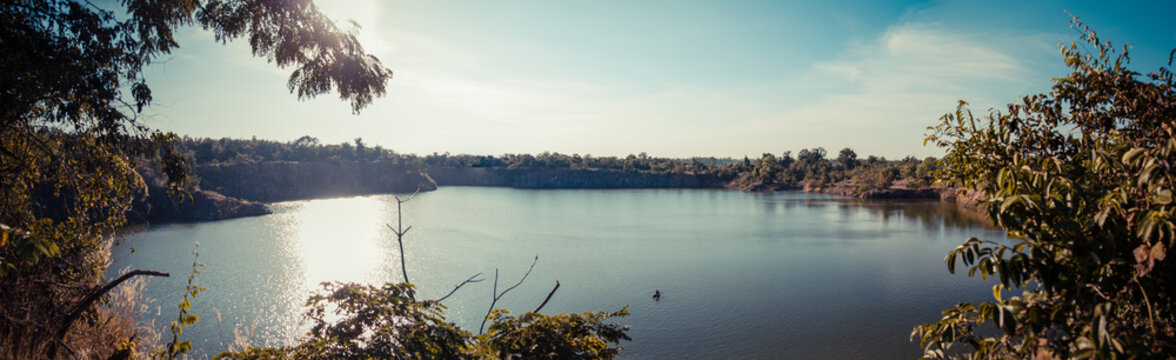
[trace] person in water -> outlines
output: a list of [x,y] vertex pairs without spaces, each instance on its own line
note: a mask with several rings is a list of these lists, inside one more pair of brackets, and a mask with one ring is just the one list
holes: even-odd
[[660,289],[655,289],[655,291],[652,297],[655,301],[660,300],[662,294],[660,291]]

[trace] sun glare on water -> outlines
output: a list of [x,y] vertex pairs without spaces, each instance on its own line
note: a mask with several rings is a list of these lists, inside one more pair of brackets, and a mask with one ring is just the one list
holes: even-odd
[[303,263],[304,281],[311,288],[322,282],[339,281],[378,283],[388,263],[398,260],[397,255],[387,252],[388,247],[383,242],[389,241],[388,231],[384,225],[388,217],[384,215],[386,208],[377,197],[359,197],[306,202],[296,211],[292,212],[291,231],[292,241],[286,242],[300,251],[297,256]]

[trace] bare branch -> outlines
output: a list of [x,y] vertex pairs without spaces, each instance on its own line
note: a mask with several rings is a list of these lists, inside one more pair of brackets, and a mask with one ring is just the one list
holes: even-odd
[[477,283],[482,281],[485,279],[474,279],[483,274],[481,273],[477,273],[454,287],[454,289],[444,296],[434,301],[434,302],[439,303],[452,295],[463,286],[469,283]]
[[486,322],[493,310],[494,306],[499,298],[497,295],[497,288],[499,276],[499,272],[496,267],[495,272],[494,284],[492,290],[492,301],[486,315],[484,317],[479,328],[479,335],[484,332],[484,327]]
[[[390,225],[386,224],[389,229],[393,231],[397,238],[400,254],[400,258],[403,278],[405,283],[410,283],[406,268],[406,257],[403,245],[403,236],[413,227],[403,228],[402,207],[403,203],[412,199],[421,191],[419,184],[417,190],[410,196],[404,199],[400,198],[399,196],[393,195],[397,202],[397,217],[398,223],[396,228],[392,228]],[[410,292],[409,296],[415,300],[415,296]]]
[[168,273],[150,270],[137,269],[133,271],[129,272],[102,286],[82,300],[66,317],[57,334],[58,340],[63,342],[66,334],[74,321],[97,300],[117,286],[132,277],[141,275],[169,277]]
[[396,200],[400,203],[406,202],[413,199],[416,195],[418,195],[421,190],[421,187],[418,183],[418,186],[416,190],[410,195],[406,198],[402,199],[398,196],[394,194],[393,195]]
[[534,313],[538,313],[548,302],[560,286],[560,284],[558,280],[557,280],[555,285],[553,289],[552,289],[544,300],[537,308],[532,311]]
[[533,269],[537,261],[538,257],[537,254],[534,258],[532,263],[529,268],[519,281],[510,287],[504,290],[501,294],[497,295],[497,298],[500,298],[508,292],[514,289],[522,284],[529,275]]
[[504,290],[501,293],[497,292],[498,276],[498,269],[496,269],[495,281],[493,291],[493,298],[487,313],[485,316],[479,329],[479,334],[482,334],[484,329],[485,324],[493,310],[496,303],[500,299],[507,293],[512,290],[521,285],[529,275],[537,262],[538,255],[536,255],[530,267],[518,282]]

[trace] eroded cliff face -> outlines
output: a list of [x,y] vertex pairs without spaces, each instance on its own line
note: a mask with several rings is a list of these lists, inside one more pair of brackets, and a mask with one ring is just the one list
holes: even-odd
[[209,221],[272,214],[271,210],[262,203],[229,197],[214,192],[203,190],[192,190],[185,194],[172,195],[166,192],[166,188],[159,186],[150,186],[148,198],[136,201],[131,212],[127,214],[129,224],[172,222],[188,222]]
[[187,222],[208,221],[271,214],[271,210],[262,203],[227,196],[214,192],[195,188],[179,194],[169,194],[167,190],[166,179],[148,163],[142,162],[136,167],[147,186],[146,196],[135,199],[126,215],[129,224],[136,224],[170,222]]
[[268,202],[386,193],[415,192],[419,187],[422,192],[436,189],[437,185],[429,176],[402,167],[377,163],[363,163],[343,161],[329,162],[276,162],[230,165],[204,165],[193,168],[193,173],[200,178],[200,188],[229,196],[255,201]]
[[697,188],[723,188],[747,191],[801,191],[873,198],[933,199],[956,200],[952,189],[929,188],[911,189],[897,188],[862,191],[846,182],[824,186],[785,187],[774,184],[738,184],[733,177],[714,174],[664,173],[591,169],[533,169],[442,167],[429,168],[428,174],[394,165],[368,162],[333,161],[329,162],[274,162],[226,165],[204,165],[193,168],[192,173],[200,179],[200,187],[189,192],[191,199],[181,199],[166,193],[161,176],[148,170],[144,178],[149,182],[150,196],[136,203],[135,210],[128,217],[132,222],[203,221],[269,214],[270,210],[261,202],[268,202],[349,196],[435,190],[439,186],[482,186],[530,189]]
[[730,180],[713,175],[677,174],[668,174],[645,172],[587,169],[529,169],[433,167],[427,173],[439,186],[483,186],[506,187],[529,189],[595,189],[618,188],[724,188]]

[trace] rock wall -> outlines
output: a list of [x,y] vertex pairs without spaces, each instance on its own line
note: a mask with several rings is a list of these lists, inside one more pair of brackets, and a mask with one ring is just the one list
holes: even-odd
[[677,174],[667,174],[647,172],[627,172],[612,170],[584,169],[517,169],[495,168],[462,168],[437,167],[429,169],[428,176],[435,180],[438,186],[487,186],[532,189],[595,189],[618,188],[724,188],[731,179],[723,179],[713,175]]
[[184,195],[168,195],[164,186],[149,186],[148,195],[145,199],[139,199],[133,205],[132,209],[127,215],[128,223],[133,224],[171,222],[187,222],[208,221],[271,214],[271,210],[263,204],[257,202],[228,197],[214,192],[203,190],[193,190]]
[[242,217],[265,215],[273,212],[262,203],[225,196],[212,191],[193,189],[184,194],[168,194],[166,180],[152,165],[142,160],[136,168],[147,186],[146,196],[135,199],[126,215],[129,224],[136,224],[170,222],[189,222],[219,220]]
[[275,162],[233,165],[207,165],[195,167],[193,171],[200,179],[200,188],[229,196],[256,201],[269,202],[385,193],[413,192],[419,188],[423,191],[435,190],[437,185],[429,176],[397,166],[379,164],[337,161],[333,162]]

